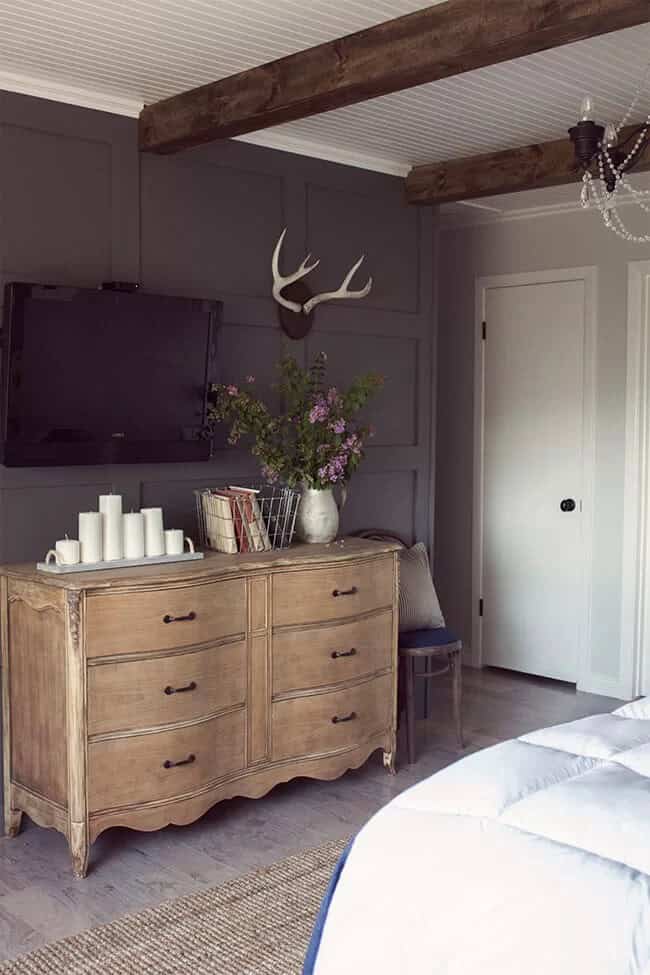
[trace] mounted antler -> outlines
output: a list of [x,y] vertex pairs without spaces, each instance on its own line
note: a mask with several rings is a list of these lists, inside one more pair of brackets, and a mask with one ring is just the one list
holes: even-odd
[[326,301],[338,299],[359,299],[367,296],[371,289],[373,280],[370,276],[367,283],[362,289],[355,291],[347,290],[352,279],[364,260],[366,255],[362,255],[362,257],[357,261],[344,278],[339,288],[335,291],[327,292],[316,295],[307,301],[302,308],[303,313],[307,315],[319,304]]
[[279,256],[287,231],[286,227],[282,232],[274,250],[272,258],[273,287],[272,292],[274,298],[282,306],[297,313],[304,311],[303,305],[287,299],[282,296],[281,291],[286,287],[303,278],[318,266],[321,261],[317,260],[312,264],[307,265],[312,254],[308,254],[298,269],[292,274],[284,277],[279,270]]
[[286,227],[282,232],[274,250],[272,259],[273,285],[273,296],[278,303],[288,310],[309,316],[317,305],[326,301],[338,299],[359,299],[368,295],[372,287],[373,279],[369,278],[367,283],[362,289],[357,291],[349,290],[349,284],[364,260],[365,255],[360,258],[347,274],[337,290],[316,295],[301,303],[284,298],[281,293],[284,288],[302,279],[319,265],[319,259],[309,265],[311,254],[307,256],[298,269],[292,275],[284,276],[279,272],[279,256],[287,231]]

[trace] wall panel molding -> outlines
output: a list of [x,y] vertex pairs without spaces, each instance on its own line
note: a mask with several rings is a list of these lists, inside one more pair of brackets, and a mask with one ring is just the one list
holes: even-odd
[[[151,290],[222,299],[224,307],[218,338],[217,379],[239,381],[249,372],[258,376],[258,388],[270,397],[275,364],[284,347],[302,363],[324,343],[350,373],[381,367],[392,376],[378,418],[385,417],[387,435],[371,442],[362,467],[351,483],[351,502],[343,521],[346,528],[360,527],[375,504],[375,515],[410,537],[430,538],[430,468],[431,324],[433,283],[433,225],[428,215],[405,206],[401,179],[235,141],[209,145],[171,160],[138,157],[135,123],[129,119],[17,94],[0,94],[0,125],[33,129],[70,151],[83,141],[105,145],[110,203],[98,236],[105,257],[103,267],[84,273],[75,261],[61,275],[66,283],[99,284],[98,276],[140,281]],[[204,464],[119,466],[110,468],[0,469],[0,491],[34,489],[53,512],[62,491],[85,499],[88,486],[109,485],[124,495],[126,509],[148,502],[169,505],[168,524],[181,515],[188,526],[194,517],[192,491],[197,485],[254,479],[258,468],[245,447],[228,447],[223,430],[212,460]],[[337,284],[360,252],[379,240],[379,272],[373,300],[329,303],[318,308],[308,342],[292,343],[278,330],[277,305],[270,296],[272,247],[284,225],[289,227],[284,263],[300,262],[309,248],[319,250],[318,234],[322,235],[320,276],[313,286]],[[3,254],[4,276],[40,281],[37,235],[31,252]],[[1,155],[0,190],[20,169],[21,161]],[[61,176],[55,169],[43,175],[43,192],[56,193]],[[341,254],[341,240],[349,238],[349,227],[358,236],[349,243],[356,253]],[[4,530],[20,538],[22,515]],[[62,255],[67,249],[66,226],[61,227],[59,244]],[[20,557],[37,557],[29,544]],[[365,491],[372,497],[370,509],[362,502]],[[370,255],[359,276],[370,270]]]
[[328,290],[338,285],[347,271],[363,253],[367,257],[354,278],[360,288],[371,274],[373,278],[373,290],[363,301],[366,308],[417,315],[419,311],[419,217],[417,209],[406,209],[402,203],[363,192],[343,191],[309,181],[306,185],[306,208],[305,219],[307,250],[321,260],[321,266],[309,276],[315,291]]

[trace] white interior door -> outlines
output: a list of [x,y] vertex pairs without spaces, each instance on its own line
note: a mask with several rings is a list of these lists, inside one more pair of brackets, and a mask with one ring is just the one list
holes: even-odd
[[483,613],[482,624],[483,663],[573,682],[578,680],[580,631],[584,620],[583,475],[583,442],[585,371],[585,282],[579,279],[486,288],[483,296],[488,335],[484,344],[482,578]]
[[611,692],[616,696],[628,699],[639,694],[650,695],[650,261],[631,262],[628,268],[628,309],[626,447],[622,576],[622,598],[620,656],[620,686]]

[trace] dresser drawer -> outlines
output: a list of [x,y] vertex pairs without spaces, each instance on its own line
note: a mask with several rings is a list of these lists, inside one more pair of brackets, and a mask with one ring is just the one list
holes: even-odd
[[244,579],[233,579],[185,587],[123,593],[89,594],[86,605],[86,644],[88,657],[124,654],[150,650],[155,651],[209,642],[225,637],[244,633],[246,629],[246,583]]
[[350,617],[377,609],[391,606],[393,601],[393,558],[388,557],[357,564],[343,564],[321,568],[274,574],[273,580],[273,622],[277,626],[335,620]]
[[153,657],[136,661],[127,660],[88,667],[88,726],[90,735],[117,731],[143,729],[206,716],[219,710],[245,702],[247,673],[246,642],[242,642],[207,648],[200,651],[182,653],[163,658]]
[[276,702],[272,706],[272,754],[275,761],[289,758],[322,754],[356,746],[374,734],[390,727],[392,714],[392,695],[393,675],[385,675],[344,690],[294,698]]
[[273,694],[277,695],[296,690],[319,687],[369,675],[391,667],[393,637],[392,614],[390,610],[371,617],[322,627],[283,631],[273,636]]
[[245,761],[245,709],[188,727],[149,734],[91,742],[88,751],[88,799],[90,812],[122,806],[168,799],[196,791],[222,776],[243,769]]

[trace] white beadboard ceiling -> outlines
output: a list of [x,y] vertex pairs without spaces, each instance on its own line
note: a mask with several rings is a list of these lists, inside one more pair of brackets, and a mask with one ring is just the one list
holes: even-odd
[[[426,6],[422,0],[129,0],[0,0],[0,88],[133,116],[147,103]],[[252,142],[401,175],[411,166],[563,137],[575,119],[579,101],[586,90],[595,95],[599,120],[616,120],[622,115],[644,72],[650,49],[650,25],[644,25],[461,75],[243,137]],[[638,118],[647,113],[650,96],[641,102]]]

